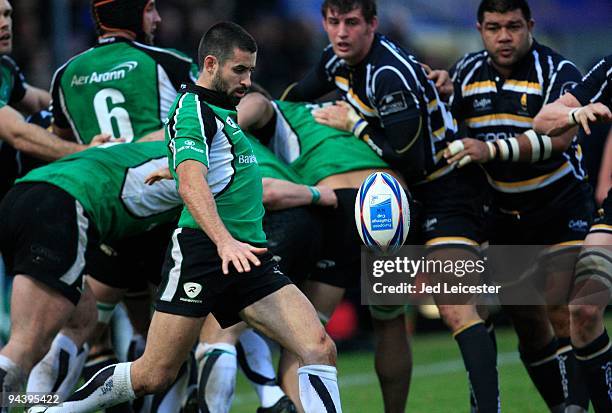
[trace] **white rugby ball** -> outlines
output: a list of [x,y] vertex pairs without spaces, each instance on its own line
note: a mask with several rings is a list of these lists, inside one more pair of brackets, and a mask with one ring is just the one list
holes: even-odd
[[407,238],[410,226],[410,211],[407,197],[403,189],[397,180],[389,174],[384,172],[376,172],[366,178],[359,189],[355,203],[355,218],[358,232],[365,245],[377,251],[392,252],[401,246]]

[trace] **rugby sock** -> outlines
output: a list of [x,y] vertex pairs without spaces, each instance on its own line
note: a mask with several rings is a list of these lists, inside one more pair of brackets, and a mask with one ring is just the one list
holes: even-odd
[[[105,368],[120,363],[112,349],[106,349],[94,355],[90,355],[87,359],[82,373],[82,378],[87,382],[100,371]],[[106,413],[131,413],[132,411],[131,403],[127,402],[118,404],[106,409]],[[136,402],[143,399],[141,397],[134,402]],[[134,411],[139,411],[139,409],[134,409]],[[152,396],[144,396],[149,397],[152,399]],[[142,405],[141,401],[140,405]]]
[[612,411],[612,345],[606,330],[600,336],[584,347],[574,349],[576,358],[581,368],[582,375],[586,380],[590,398],[596,413]]
[[68,412],[73,413],[82,413],[95,411],[107,408],[117,404],[126,402],[134,399],[135,395],[131,383],[130,371],[131,363],[127,362],[109,366],[101,370],[67,400],[60,406],[53,406],[44,411],[48,413]]
[[27,378],[22,369],[10,359],[4,355],[0,355],[0,397],[5,392],[9,393],[12,392],[17,392],[21,393],[25,387]]
[[565,369],[567,384],[563,388],[567,387],[567,394],[565,402],[566,408],[566,413],[588,413],[589,397],[587,385],[572,349],[569,337],[559,337],[558,340],[559,347],[557,353],[559,360],[561,372]]
[[477,322],[455,332],[454,336],[459,346],[468,375],[468,378],[477,411],[481,413],[500,411],[500,405],[498,379],[498,374],[496,366],[496,353],[488,332],[483,322]]
[[285,394],[277,384],[275,371],[272,362],[271,352],[267,343],[261,336],[251,329],[247,329],[241,334],[237,348],[238,361],[241,368],[259,397],[261,406],[265,408],[270,407],[277,403]]
[[236,349],[233,345],[226,343],[218,343],[212,344],[204,343],[203,346],[198,345],[196,356],[201,356],[203,359],[200,365],[198,400],[199,406],[202,413],[225,413],[229,412],[233,398],[237,368]]
[[35,365],[30,374],[27,385],[27,392],[47,393],[51,392],[58,393],[59,399],[64,400],[71,394],[79,379],[88,354],[88,346],[86,345],[79,350],[71,338],[59,332],[53,341],[49,351],[41,361]]
[[340,413],[342,412],[337,381],[337,371],[335,367],[326,365],[308,365],[298,369],[299,387],[300,400],[304,409],[305,413]]
[[519,351],[520,357],[532,381],[543,399],[552,413],[563,412],[565,407],[565,395],[563,389],[563,379],[557,354],[558,343],[555,337],[551,342],[543,348],[537,351],[527,351],[519,346]]
[[170,388],[161,394],[155,394],[150,412],[179,412],[187,395],[190,370],[190,360],[188,359],[181,367],[175,381]]

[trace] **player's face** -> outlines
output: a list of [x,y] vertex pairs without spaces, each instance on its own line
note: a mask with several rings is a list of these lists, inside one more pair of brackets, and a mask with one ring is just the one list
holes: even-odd
[[339,58],[343,59],[350,65],[355,65],[364,59],[367,55],[370,49],[378,23],[375,16],[369,24],[363,16],[361,8],[357,8],[347,13],[341,14],[332,9],[328,9],[325,17],[323,21],[323,25],[335,53]]
[[12,12],[13,10],[10,4],[7,0],[0,0],[0,54],[8,54],[12,52]]
[[161,22],[161,18],[156,7],[155,0],[152,0],[147,3],[143,12],[143,30],[146,36],[147,44],[153,44],[155,34],[157,30],[158,26]]
[[232,100],[237,105],[241,98],[245,96],[251,85],[251,76],[255,68],[256,62],[256,57],[257,53],[252,53],[235,48],[233,56],[225,61],[222,65],[218,67],[213,79],[213,89],[221,92],[225,92]]
[[500,68],[509,69],[527,53],[532,43],[532,37],[531,33],[534,24],[533,20],[527,21],[523,15],[522,10],[518,9],[504,13],[485,12],[483,18],[483,22],[478,24],[477,26],[483,40],[484,46],[494,63]]

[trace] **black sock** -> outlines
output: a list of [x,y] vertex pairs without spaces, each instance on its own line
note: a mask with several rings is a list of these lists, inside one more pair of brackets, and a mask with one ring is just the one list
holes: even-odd
[[605,329],[601,335],[586,346],[582,348],[575,348],[574,350],[577,361],[581,368],[582,373],[588,385],[589,395],[596,413],[612,411],[612,350],[610,340]]
[[477,411],[481,413],[495,412],[499,412],[499,396],[498,377],[496,365],[496,355],[486,328],[483,323],[478,323],[465,329],[454,336],[457,341],[464,361],[470,383],[471,391],[475,400]]
[[565,402],[566,408],[570,408],[577,413],[581,408],[585,413],[588,411],[589,399],[587,384],[572,350],[570,339],[569,337],[560,337],[558,340],[558,347],[557,354],[559,358],[560,366],[564,366],[567,379],[567,389],[568,393]]
[[533,383],[549,408],[553,412],[563,412],[565,404],[565,395],[563,389],[563,380],[560,369],[559,360],[556,353],[558,348],[558,342],[555,337],[551,342],[543,348],[537,351],[528,351],[519,347],[519,351],[521,359]]

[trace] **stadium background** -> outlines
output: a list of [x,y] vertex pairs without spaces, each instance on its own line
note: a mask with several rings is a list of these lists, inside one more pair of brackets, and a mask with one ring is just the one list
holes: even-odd
[[[202,31],[218,20],[232,20],[244,25],[255,37],[260,48],[255,79],[278,97],[286,85],[300,78],[318,58],[321,50],[327,43],[320,21],[320,0],[157,0],[162,21],[156,37],[156,45],[177,48],[194,57]],[[14,43],[13,56],[24,72],[29,83],[48,89],[54,70],[75,54],[88,48],[95,40],[95,31],[90,15],[88,0],[13,0],[14,14]],[[447,68],[464,53],[483,48],[475,27],[477,0],[379,0],[380,31],[396,40],[424,62],[435,68]],[[416,412],[468,411],[467,384],[464,370],[457,347],[438,320],[424,308],[413,318],[416,323],[408,327],[417,330],[414,348],[415,369],[408,410]],[[535,35],[538,41],[552,47],[576,63],[583,72],[603,55],[609,54],[612,41],[612,2],[604,0],[532,0],[530,4],[536,24]],[[374,372],[367,313],[363,308],[348,302],[336,316],[336,338],[340,338],[340,380],[346,412],[379,412],[382,404]],[[516,338],[507,330],[500,330],[500,370],[504,411],[539,412],[545,410],[516,355]],[[255,397],[244,380],[239,380],[234,413],[254,411]],[[353,328],[356,318],[363,320],[358,328]],[[353,291],[353,303],[358,302],[358,293]],[[420,333],[432,330],[436,332],[425,335]]]

